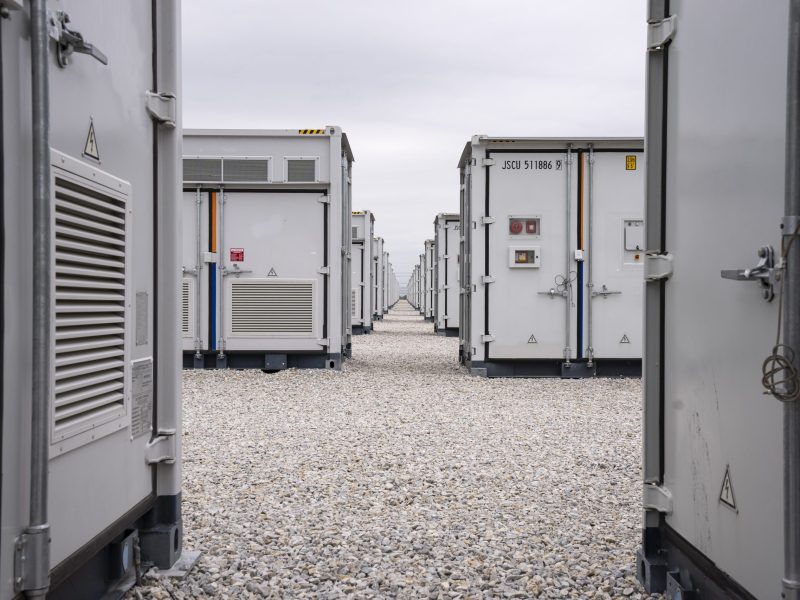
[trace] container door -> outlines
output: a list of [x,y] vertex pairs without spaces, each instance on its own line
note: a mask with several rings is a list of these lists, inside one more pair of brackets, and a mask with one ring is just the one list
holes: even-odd
[[351,251],[352,286],[351,295],[351,313],[353,325],[363,325],[364,321],[364,295],[366,287],[364,283],[364,246],[363,242],[357,242],[352,244]]
[[[771,352],[778,326],[778,301],[766,302],[757,282],[722,279],[721,270],[754,267],[759,246],[780,248],[779,224],[783,215],[787,12],[787,3],[732,3],[722,0],[699,2],[672,0],[670,10],[679,16],[680,30],[669,47],[669,94],[667,98],[663,205],[652,205],[653,193],[647,200],[656,215],[663,206],[665,235],[662,248],[674,256],[674,272],[663,284],[663,436],[663,481],[673,498],[673,511],[664,517],[666,524],[757,598],[780,598],[783,560],[782,442],[782,405],[761,388],[761,362]],[[745,28],[756,43],[720,45],[708,33],[722,27],[727,30]],[[658,237],[648,235],[648,246],[658,247]],[[649,388],[646,398],[649,412],[654,395]]]
[[182,200],[183,208],[181,300],[181,325],[182,347],[184,351],[208,350],[208,278],[209,264],[204,262],[209,244],[209,214],[210,192],[194,190],[183,192]]
[[[570,250],[575,247],[575,199],[577,195],[576,177],[565,152],[516,152],[494,154],[495,164],[489,168],[489,214],[496,221],[473,239],[482,244],[488,234],[490,275],[495,281],[488,284],[488,332],[495,340],[489,344],[489,358],[526,359],[542,358],[557,359],[565,357],[565,347],[569,345],[569,356],[575,358],[576,270]],[[571,181],[568,207],[568,177]]]
[[269,351],[275,352],[320,350],[326,326],[325,277],[321,270],[328,265],[324,242],[327,237],[326,211],[319,192],[279,193],[226,191],[221,212],[220,257],[221,270],[220,321],[218,329],[226,350]]
[[[593,165],[586,161],[586,170],[591,169],[592,188],[590,197],[592,222],[585,225],[591,228],[591,248],[587,248],[589,265],[592,271],[593,287],[585,290],[585,304],[588,312],[591,303],[591,344],[596,358],[642,358],[642,321],[644,242],[644,156],[642,152],[594,152]],[[588,356],[588,348],[584,348],[584,356]]]
[[444,300],[443,304],[444,310],[444,328],[457,328],[459,323],[459,292],[460,288],[459,265],[460,223],[456,221],[447,221],[444,230],[444,243],[445,247],[443,252],[445,265],[441,271],[444,275]]

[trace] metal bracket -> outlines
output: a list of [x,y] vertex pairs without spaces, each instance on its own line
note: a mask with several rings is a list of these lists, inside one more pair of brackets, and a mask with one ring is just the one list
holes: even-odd
[[201,256],[204,263],[214,263],[218,262],[218,254],[215,252],[203,252]]
[[329,339],[325,338],[326,339],[319,339],[317,340],[317,344],[321,346],[328,346],[329,344]]
[[48,14],[48,34],[56,43],[56,55],[59,66],[63,68],[69,65],[71,54],[80,53],[89,55],[104,65],[108,65],[108,60],[104,53],[94,46],[86,41],[81,33],[68,28],[67,24],[71,22],[67,12],[57,11]]
[[784,216],[782,219],[781,224],[782,236],[793,236],[800,235],[800,216],[796,215],[789,216]]
[[495,339],[493,335],[489,334],[482,334],[480,339],[482,343],[486,343],[495,341]]
[[45,560],[38,564],[37,557],[49,557],[50,533],[48,523],[35,527],[29,527],[19,536],[14,541],[14,592],[28,592],[47,589],[49,585],[49,561]]
[[487,225],[492,224],[496,222],[496,218],[489,216],[484,216],[480,218],[480,221],[481,225]]
[[496,162],[494,158],[482,158],[481,161],[481,166],[487,167],[492,166],[493,166]]
[[670,41],[672,40],[676,32],[677,15],[672,15],[661,20],[649,22],[647,28],[647,46],[648,50],[656,50],[660,49]]
[[157,92],[145,91],[145,104],[147,112],[154,121],[168,128],[175,128],[177,118],[176,114],[177,112],[176,108],[177,104],[175,95],[167,92],[155,93]]
[[546,295],[552,298],[557,297],[564,297],[566,298],[568,294],[566,290],[559,291],[554,288],[550,288],[548,291],[538,292],[538,295]]
[[488,275],[482,275],[481,278],[481,283],[486,284],[494,283],[495,281],[495,277]]
[[330,267],[328,266],[323,266],[325,267],[320,267],[317,271],[318,274],[322,274],[329,275],[330,273]]
[[330,204],[331,201],[329,196],[327,195],[322,195],[317,199],[319,203],[326,204]]
[[238,276],[242,274],[248,273],[252,273],[252,270],[246,270],[240,269],[238,265],[234,264],[234,269],[229,269],[223,266],[220,269],[221,274],[223,277],[231,275]]
[[673,509],[673,501],[671,492],[667,488],[654,483],[649,483],[645,482],[643,485],[643,506],[645,510],[653,510],[665,514],[671,514]]
[[662,254],[655,252],[647,251],[644,257],[644,281],[657,281],[667,279],[673,274],[673,265],[674,255],[667,253]]
[[775,297],[774,288],[775,284],[781,280],[782,266],[775,264],[774,250],[772,246],[762,246],[757,251],[759,260],[755,267],[746,269],[721,270],[721,278],[739,281],[757,281],[760,285],[762,289],[762,297],[770,303]]
[[[0,0],[0,8],[7,10],[21,10],[23,7],[23,0]],[[1,16],[6,17],[6,14]]]
[[198,275],[200,270],[199,267],[191,268],[187,268],[182,266],[182,275],[189,275],[196,276]]
[[591,297],[602,296],[606,298],[610,295],[618,295],[622,293],[621,291],[616,291],[608,290],[604,283],[599,291],[591,291]]
[[176,442],[176,429],[160,429],[157,436],[148,443],[145,450],[145,458],[146,464],[150,465],[162,463],[171,464],[175,464],[176,448],[175,450]]

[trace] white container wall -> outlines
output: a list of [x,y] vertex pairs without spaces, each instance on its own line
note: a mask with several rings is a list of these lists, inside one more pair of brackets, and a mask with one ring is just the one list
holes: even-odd
[[374,295],[374,320],[382,320],[383,316],[385,312],[383,304],[383,293],[384,250],[384,241],[380,236],[374,239],[374,263],[376,276],[375,280]]
[[[789,17],[789,2],[733,3],[716,0],[701,3],[674,0],[650,3],[650,20],[678,28],[669,45],[655,44],[648,53],[646,283],[644,386],[644,533],[637,571],[648,591],[665,592],[669,598],[797,598],[800,588],[800,498],[797,402],[782,403],[762,387],[762,363],[772,353],[782,318],[797,326],[798,295],[797,188],[787,195],[784,181],[797,182],[798,155],[785,156],[787,148],[797,148],[796,112],[791,143],[786,138],[787,71],[793,78],[796,103],[798,64],[787,70],[787,36],[791,22],[795,33],[800,14]],[[718,44],[717,31],[748,31],[748,44]],[[782,285],[773,285],[781,250],[794,237]],[[798,339],[789,336],[781,340],[796,352]]]
[[477,135],[467,144],[460,161],[462,175],[462,227],[469,227],[461,260],[469,272],[462,280],[464,303],[459,323],[462,328],[462,360],[475,374],[493,376],[548,376],[639,375],[641,363],[644,172],[642,139],[545,139],[523,138],[497,140]]
[[[0,600],[31,594],[54,598],[101,597],[121,579],[134,576],[133,551],[138,539],[142,559],[168,569],[182,553],[181,496],[181,409],[178,276],[180,210],[173,200],[180,195],[180,1],[166,0],[152,5],[136,1],[62,0],[57,3],[2,3],[2,165],[0,207],[3,212],[3,319],[0,517]],[[49,87],[49,94],[39,86],[42,102],[33,107],[31,74]],[[75,42],[68,30],[91,44],[92,54],[73,52]]]
[[459,270],[460,234],[460,216],[456,214],[447,214],[443,213],[437,216],[434,222],[435,234],[434,309],[434,328],[437,334],[445,336],[458,336],[459,330],[460,275]]
[[184,134],[184,278],[184,366],[277,369],[292,367],[341,369],[342,356],[348,353],[350,324],[351,172],[353,158],[347,138],[337,126],[313,130],[187,130]]
[[352,215],[351,274],[352,283],[351,304],[352,334],[363,334],[372,332],[373,309],[372,304],[375,275],[374,268],[373,251],[374,215],[369,211],[355,211]]
[[434,322],[435,288],[434,280],[435,276],[435,269],[436,253],[434,240],[430,239],[425,241],[424,245],[425,293],[425,309],[424,316],[427,321]]

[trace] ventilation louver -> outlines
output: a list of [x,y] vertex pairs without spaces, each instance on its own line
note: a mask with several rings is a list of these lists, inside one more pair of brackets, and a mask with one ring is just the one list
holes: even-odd
[[191,302],[192,282],[187,279],[182,279],[182,300],[181,304],[182,308],[181,319],[181,331],[184,337],[190,336],[191,332],[190,326],[191,322]]
[[352,318],[357,316],[356,305],[356,290],[352,289],[354,290],[351,290],[351,314]]
[[222,181],[222,158],[183,158],[183,182],[210,183],[217,183]]
[[56,441],[97,426],[125,413],[126,310],[126,273],[127,269],[126,232],[126,204],[124,199],[56,175],[54,188],[55,330],[53,437]]
[[287,159],[287,182],[316,182],[316,161],[312,159]]
[[354,239],[358,239],[359,237],[358,232],[358,228],[359,227],[355,226],[353,227],[352,228],[352,238]]
[[307,337],[313,335],[314,280],[283,280],[270,278],[231,281],[231,336],[240,335],[246,336],[276,334],[286,337],[290,336]]
[[269,181],[269,173],[268,169],[269,163],[269,159],[246,159],[240,158],[236,159],[226,158],[223,161],[223,176],[225,182],[236,183],[265,183]]

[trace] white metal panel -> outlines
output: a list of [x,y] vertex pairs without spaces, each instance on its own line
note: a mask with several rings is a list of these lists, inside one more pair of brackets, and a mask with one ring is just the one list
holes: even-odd
[[355,325],[365,325],[366,313],[365,305],[368,308],[369,281],[368,258],[365,254],[365,247],[364,242],[354,242],[351,247],[351,275],[352,279],[351,298],[352,304],[351,308],[352,322]]
[[[208,316],[209,276],[210,264],[203,261],[209,257],[209,212],[210,192],[205,190],[199,193],[195,191],[184,191],[182,198],[182,235],[181,239],[183,276],[182,281],[189,286],[187,301],[187,307],[191,313],[189,320],[189,333],[182,333],[182,350],[187,351],[194,351],[197,343],[201,349],[209,348]],[[200,244],[200,255],[198,258],[198,235]]]
[[[644,250],[643,245],[644,179],[644,157],[642,152],[595,152],[592,170],[592,218],[583,228],[591,227],[592,247],[586,248],[593,273],[593,288],[584,290],[584,306],[588,308],[588,303],[592,302],[592,343],[595,358],[642,358],[642,319]],[[626,243],[626,224],[628,231],[638,232],[640,241],[639,250],[626,250],[626,244],[636,240],[629,234]],[[626,156],[637,156],[636,169],[626,168]]]
[[442,304],[444,308],[443,323],[444,328],[457,328],[459,324],[459,293],[460,287],[459,256],[460,224],[458,220],[448,220],[444,229],[445,239],[445,251],[437,250],[444,259],[444,268],[439,271],[445,275],[442,284],[444,288],[444,296]]
[[[552,296],[546,294],[550,289],[559,292],[565,289],[565,278],[572,284],[573,300],[577,292],[575,284],[576,274],[574,261],[570,259],[570,272],[565,274],[566,261],[575,242],[576,218],[574,207],[567,235],[567,154],[560,152],[526,152],[497,154],[494,166],[490,167],[489,211],[495,222],[489,226],[490,274],[496,280],[489,284],[489,332],[495,339],[489,345],[489,358],[560,358],[564,357],[567,300],[558,293]],[[537,269],[515,269],[508,266],[508,247],[533,241],[541,247],[541,267]],[[520,215],[534,215],[540,218],[541,230],[537,236],[511,233],[508,219]],[[483,245],[484,233],[480,227],[473,237],[473,247]],[[571,357],[575,357],[576,326],[571,326]],[[577,190],[577,177],[574,168],[571,173],[573,197]],[[576,323],[575,306],[570,306],[570,321]],[[483,194],[477,195],[479,209],[482,213]]]

